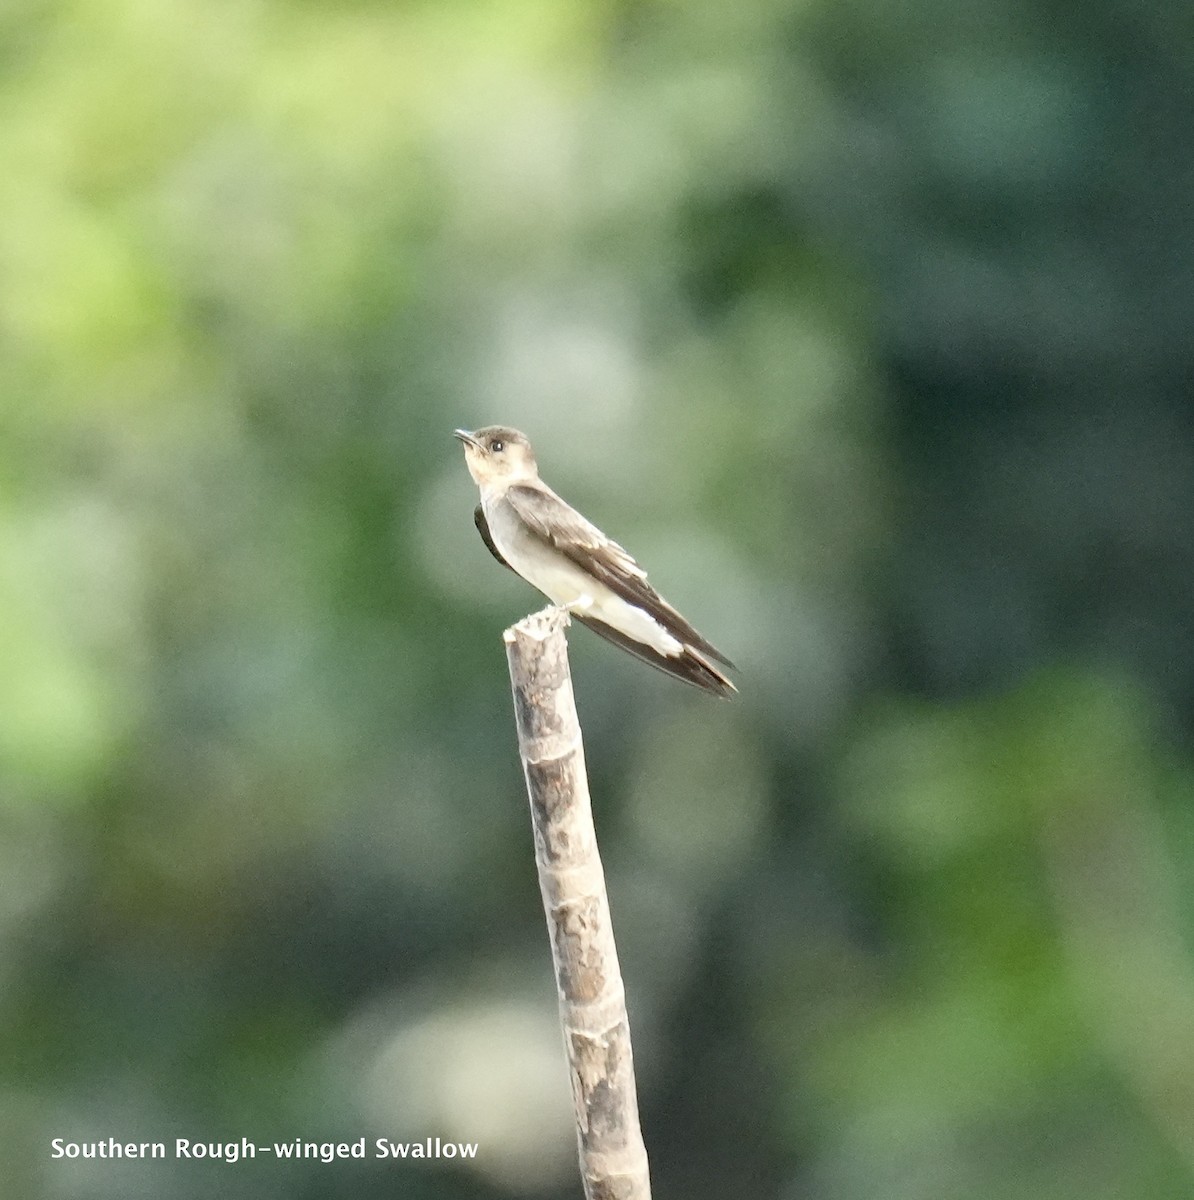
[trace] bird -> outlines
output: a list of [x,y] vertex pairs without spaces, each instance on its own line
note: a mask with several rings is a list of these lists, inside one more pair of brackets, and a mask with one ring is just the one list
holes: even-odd
[[730,698],[738,690],[721,668],[736,669],[733,663],[698,631],[650,585],[646,573],[621,545],[609,538],[540,479],[536,458],[527,436],[515,429],[495,424],[472,431],[457,428],[452,434],[463,443],[466,465],[481,494],[473,519],[484,543],[494,557],[590,629],[617,646],[671,676],[719,697]]

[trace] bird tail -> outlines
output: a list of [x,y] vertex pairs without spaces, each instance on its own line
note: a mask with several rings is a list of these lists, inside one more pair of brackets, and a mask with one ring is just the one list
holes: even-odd
[[736,694],[737,689],[727,676],[699,650],[686,644],[679,655],[669,656],[629,637],[618,630],[590,616],[574,612],[572,616],[602,637],[643,661],[665,673],[717,696],[727,699]]

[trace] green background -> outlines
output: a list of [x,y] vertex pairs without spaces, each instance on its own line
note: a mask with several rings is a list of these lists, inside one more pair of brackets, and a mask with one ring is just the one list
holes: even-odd
[[[450,429],[504,421],[531,434],[546,479],[650,567],[653,582],[739,664],[740,698],[720,704],[573,630],[573,671],[635,1036],[642,1114],[658,1200],[1176,1200],[1194,1192],[1194,767],[1194,356],[1193,20],[1181,5],[1001,0],[426,0],[17,0],[0,8],[0,1175],[14,1198],[381,1197],[469,1200],[579,1196],[570,1112],[500,632],[539,600],[487,557],[470,521],[475,494]],[[67,1163],[50,1159],[50,1140],[456,1139],[481,1144],[475,1164]]]

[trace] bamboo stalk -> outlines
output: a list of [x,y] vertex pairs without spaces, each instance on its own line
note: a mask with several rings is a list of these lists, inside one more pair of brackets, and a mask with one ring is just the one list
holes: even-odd
[[628,1017],[590,803],[580,726],[576,714],[564,630],[569,620],[566,612],[551,606],[504,631],[520,749],[530,804],[537,868],[552,949],[561,1021],[572,1086],[582,1182],[587,1200],[650,1200],[647,1156],[640,1129]]

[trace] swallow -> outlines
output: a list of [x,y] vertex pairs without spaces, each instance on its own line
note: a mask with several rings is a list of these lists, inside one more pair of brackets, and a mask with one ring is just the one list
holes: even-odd
[[665,673],[719,697],[728,698],[738,691],[722,669],[735,666],[652,587],[645,572],[629,553],[568,504],[540,479],[535,455],[526,435],[509,427],[491,426],[474,431],[455,430],[453,435],[463,443],[467,467],[481,494],[473,520],[491,555],[600,636]]

